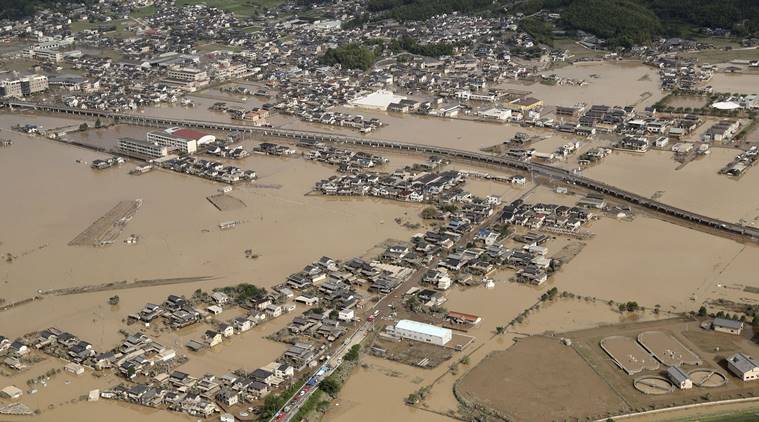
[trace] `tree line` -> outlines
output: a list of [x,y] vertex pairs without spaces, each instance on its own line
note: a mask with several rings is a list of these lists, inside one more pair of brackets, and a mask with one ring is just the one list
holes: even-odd
[[[528,16],[543,10],[561,13],[561,20],[557,23],[564,28],[584,31],[608,40],[610,47],[628,47],[634,44],[646,44],[660,36],[687,36],[697,27],[723,28],[733,31],[736,35],[745,36],[759,31],[759,3],[755,0],[625,0],[529,0],[512,7],[509,12],[516,13],[521,12]],[[545,30],[531,22],[527,28],[528,32],[538,32],[545,35]]]

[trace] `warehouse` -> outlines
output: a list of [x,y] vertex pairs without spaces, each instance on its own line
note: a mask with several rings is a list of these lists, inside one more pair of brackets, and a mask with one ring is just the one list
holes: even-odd
[[399,96],[390,91],[384,90],[379,90],[364,96],[349,101],[349,104],[356,107],[383,111],[387,110],[388,106],[393,103],[396,103],[407,98],[404,96]]
[[428,324],[410,320],[400,320],[395,326],[393,330],[396,335],[402,338],[443,346],[451,340],[452,336],[452,330]]

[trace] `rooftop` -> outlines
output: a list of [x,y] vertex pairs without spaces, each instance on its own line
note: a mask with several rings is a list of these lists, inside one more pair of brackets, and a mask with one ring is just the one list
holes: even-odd
[[441,337],[445,337],[451,335],[451,330],[433,325],[411,320],[404,320],[397,321],[395,328],[398,329],[402,329],[416,332],[432,336]]
[[717,326],[732,329],[739,330],[737,329],[742,329],[743,325],[741,321],[723,318],[715,318],[713,322],[713,326]]

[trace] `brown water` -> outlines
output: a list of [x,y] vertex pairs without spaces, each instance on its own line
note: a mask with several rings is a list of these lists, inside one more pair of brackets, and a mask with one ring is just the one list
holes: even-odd
[[[279,189],[240,187],[231,193],[248,205],[244,209],[220,213],[204,199],[220,186],[194,177],[159,171],[133,177],[127,174],[132,164],[95,173],[85,163],[104,156],[95,152],[0,130],[0,137],[12,137],[16,144],[0,151],[0,175],[6,183],[0,184],[0,214],[5,222],[0,231],[0,254],[11,253],[18,257],[13,263],[0,262],[0,296],[10,302],[32,296],[39,290],[129,280],[212,275],[212,281],[117,291],[122,301],[118,306],[107,305],[108,292],[47,298],[0,314],[0,334],[11,337],[52,325],[71,331],[103,349],[120,342],[124,316],[140,309],[146,301],[159,302],[170,293],[190,295],[197,287],[210,288],[245,281],[269,287],[323,254],[340,259],[358,255],[387,238],[406,239],[414,233],[392,221],[396,216],[415,223],[422,207],[369,199],[339,199],[305,196],[316,180],[335,174],[333,168],[295,158],[250,157],[232,164],[258,171],[260,185],[282,185]],[[540,288],[507,283],[510,272],[497,273],[495,289],[449,290],[447,309],[482,315],[483,323],[470,331],[477,341],[453,360],[469,353],[472,367],[492,351],[509,347],[517,333],[493,337],[496,326],[505,325],[552,286],[579,294],[620,301],[634,300],[649,308],[659,303],[664,310],[696,310],[705,299],[758,300],[742,286],[758,287],[752,277],[758,249],[641,216],[628,223],[604,218],[590,226],[596,235],[573,261]],[[711,156],[692,162],[679,172],[670,152],[650,152],[645,155],[615,154],[584,173],[648,196],[660,191],[662,200],[720,218],[753,220],[759,213],[759,205],[752,194],[753,170],[737,182],[715,173],[736,154],[734,150],[714,150]],[[358,367],[327,415],[327,420],[442,420],[448,417],[402,405],[405,396],[439,378],[423,406],[444,414],[457,409],[451,386],[468,368],[462,364],[453,375],[445,365],[430,371],[364,356],[367,367]],[[579,101],[622,105],[639,101],[643,92],[652,93],[642,104],[661,98],[654,70],[640,65],[603,63],[577,65],[556,70],[562,76],[589,80],[588,87],[516,85],[517,89],[531,89],[548,104],[570,105]],[[474,150],[501,142],[520,130],[548,137],[534,147],[548,153],[566,140],[550,131],[515,126],[351,110],[355,113],[379,117],[390,125],[369,136]],[[285,346],[262,338],[287,324],[294,313],[251,330],[212,350],[195,355],[181,368],[195,375],[265,365],[281,353]],[[567,300],[543,308],[514,330],[529,334],[577,329],[621,320],[607,304]],[[65,244],[120,200],[142,198],[145,203],[124,231],[142,236],[138,245],[117,244],[103,249],[71,247]],[[185,416],[105,401],[62,405],[44,413],[38,420],[66,420],[87,415],[123,420],[189,420]],[[500,195],[507,202],[529,191],[529,201],[574,205],[577,196],[557,195],[545,187],[517,186],[470,180],[466,187],[477,195]],[[66,387],[55,384],[26,403],[42,406],[68,401],[96,386],[111,385],[116,379],[96,380],[85,377]],[[175,105],[150,108],[145,114],[228,121],[225,115],[206,110],[216,99],[200,98],[194,110]],[[118,136],[144,137],[145,128],[120,127],[71,135],[87,143],[111,145]],[[13,114],[0,116],[0,129],[16,123],[38,123],[50,128],[80,123],[74,120]],[[189,338],[199,338],[203,324],[189,329],[156,335],[159,341],[180,351]],[[290,117],[274,117],[275,126],[353,132],[307,124]],[[391,155],[391,168],[424,160],[420,157]],[[227,219],[243,222],[235,230],[220,232],[216,226]],[[252,248],[261,258],[246,260],[243,250]],[[567,241],[560,239],[548,244],[553,253]]]
[[750,168],[743,177],[737,180],[718,174],[719,169],[731,161],[739,151],[725,148],[712,148],[711,155],[692,161],[680,170],[675,170],[679,165],[673,158],[673,153],[664,151],[650,151],[645,154],[637,154],[616,152],[606,158],[601,164],[591,167],[582,173],[586,176],[649,197],[658,192],[659,201],[692,211],[733,222],[743,219],[749,224],[759,217],[759,197],[753,194],[753,188],[759,181],[759,173]]
[[714,92],[727,93],[754,94],[759,94],[759,74],[726,73],[720,72],[714,74],[711,80],[705,83],[713,87]]
[[684,312],[698,309],[704,300],[715,297],[715,288],[730,281],[735,282],[740,275],[740,281],[748,285],[757,286],[757,282],[747,277],[748,263],[759,256],[759,249],[754,245],[743,246],[738,243],[650,218],[638,217],[632,222],[616,222],[610,219],[603,219],[593,225],[593,231],[596,235],[573,261],[554,276],[554,282],[561,289],[585,296],[593,296],[603,300],[613,299],[618,302],[635,301],[649,308],[659,305],[665,310]]
[[[0,236],[0,251],[19,257],[12,263],[0,262],[0,281],[3,285],[2,297],[11,302],[33,296],[39,289],[62,288],[126,280],[203,276],[217,277],[215,281],[118,292],[122,299],[119,312],[113,313],[105,303],[107,294],[94,294],[55,298],[4,313],[3,317],[15,322],[4,328],[4,335],[14,336],[54,323],[84,336],[103,335],[106,343],[113,338],[113,327],[128,313],[138,310],[146,300],[158,301],[171,292],[186,294],[199,287],[207,288],[245,281],[267,286],[280,282],[289,274],[323,255],[344,259],[361,253],[387,238],[407,239],[413,232],[396,224],[394,218],[415,222],[421,206],[374,200],[350,200],[305,196],[315,181],[333,174],[333,168],[297,159],[280,159],[258,156],[247,158],[239,165],[257,170],[262,185],[282,185],[279,189],[242,186],[233,193],[248,205],[244,209],[220,213],[204,197],[216,192],[220,185],[189,176],[157,170],[137,177],[129,175],[132,164],[97,172],[84,163],[103,156],[98,153],[45,140],[12,134],[16,143],[0,153],[0,173],[5,180],[17,180],[0,187],[3,197],[11,199],[0,203],[0,211],[6,222]],[[128,246],[118,240],[113,246],[102,248],[70,247],[67,243],[120,200],[142,198],[144,203],[121,237],[133,232],[141,236],[140,244]],[[237,220],[243,222],[236,229],[222,232],[217,228],[220,221]],[[261,256],[256,260],[245,259],[244,249],[252,249]],[[56,308],[56,313],[40,312],[56,303],[69,304]]]
[[637,105],[641,108],[652,104],[662,98],[663,94],[659,88],[659,79],[655,68],[643,65],[638,62],[624,62],[620,63],[606,62],[590,62],[576,64],[545,72],[545,74],[555,74],[560,77],[586,81],[586,86],[566,85],[558,85],[554,86],[537,83],[528,85],[517,83],[499,84],[499,88],[531,91],[533,96],[544,101],[545,105],[558,106],[571,106],[577,103],[615,105],[623,106],[630,105]]

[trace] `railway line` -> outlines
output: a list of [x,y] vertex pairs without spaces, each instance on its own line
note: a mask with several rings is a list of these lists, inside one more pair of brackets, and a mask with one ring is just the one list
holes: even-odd
[[675,219],[690,225],[696,225],[723,234],[755,242],[759,240],[759,229],[710,217],[662,203],[658,201],[547,164],[527,162],[507,157],[498,157],[482,153],[418,144],[312,131],[248,126],[189,119],[175,119],[89,109],[81,109],[52,105],[13,101],[2,101],[0,105],[15,110],[63,114],[80,117],[112,119],[120,123],[160,127],[180,126],[219,131],[235,132],[266,137],[271,137],[301,141],[314,141],[352,145],[362,147],[392,150],[403,152],[443,156],[451,159],[469,161],[490,166],[503,167],[544,177],[585,188],[625,202]]

